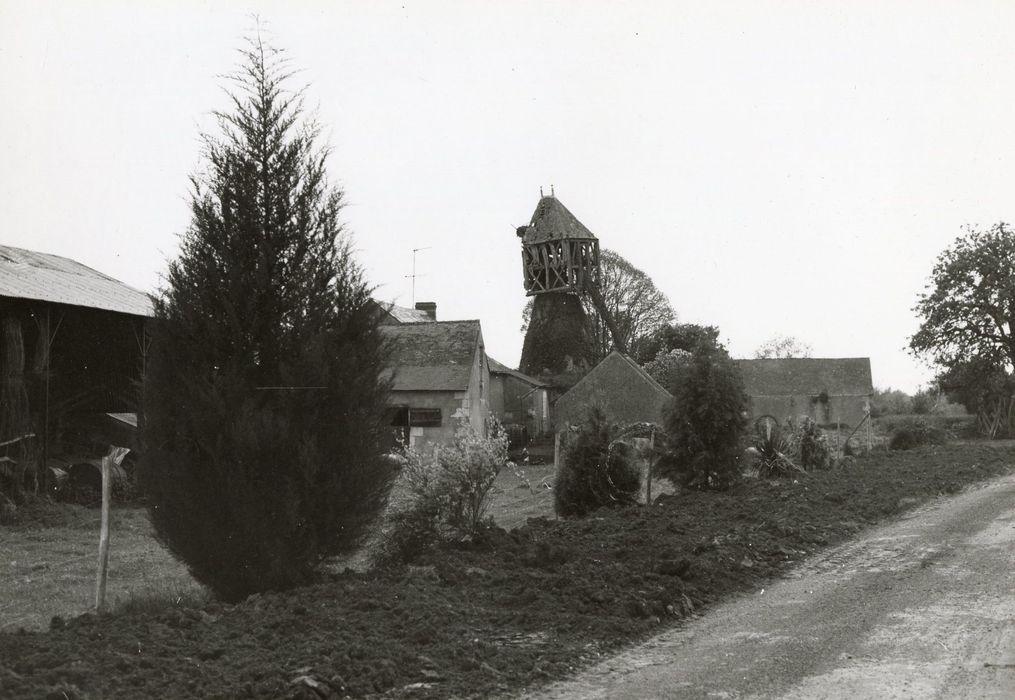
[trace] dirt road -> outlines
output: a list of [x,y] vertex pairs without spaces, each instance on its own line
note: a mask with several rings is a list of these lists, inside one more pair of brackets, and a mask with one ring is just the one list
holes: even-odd
[[811,560],[771,587],[745,596],[594,667],[535,696],[546,700],[604,698],[789,698],[795,700],[815,698],[1015,698],[1015,476],[1008,476],[957,496],[938,501]]

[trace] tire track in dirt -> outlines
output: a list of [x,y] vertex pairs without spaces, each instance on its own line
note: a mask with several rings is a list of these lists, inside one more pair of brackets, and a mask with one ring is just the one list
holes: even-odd
[[744,596],[690,622],[529,697],[551,700],[578,698],[840,698],[1015,697],[1015,590],[1008,574],[1015,568],[1015,476],[1007,476],[956,496],[934,502],[850,542],[809,559],[770,588]]

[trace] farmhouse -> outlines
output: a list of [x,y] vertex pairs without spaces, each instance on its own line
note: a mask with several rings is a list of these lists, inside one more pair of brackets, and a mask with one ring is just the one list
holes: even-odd
[[643,422],[662,424],[667,405],[674,397],[629,357],[614,350],[554,403],[554,425],[559,432],[569,424],[578,424],[583,421],[587,408],[592,405],[600,406],[610,422],[622,425]]
[[772,415],[780,421],[790,417],[809,416],[819,424],[825,425],[840,422],[853,427],[863,420],[873,388],[870,362],[869,358],[786,358],[738,360],[750,401],[749,413],[752,420],[763,415]]
[[108,448],[109,432],[135,421],[137,398],[135,381],[140,377],[146,349],[145,319],[152,315],[152,300],[145,294],[95,270],[67,258],[0,245],[0,369],[0,403],[4,404],[0,419],[0,471],[15,494],[29,481],[36,488],[44,487],[47,472],[38,465],[53,464],[57,458],[99,456]]
[[392,346],[392,367],[391,423],[394,435],[416,447],[447,442],[453,438],[457,426],[456,413],[464,411],[474,429],[484,435],[489,408],[490,372],[485,352],[480,323],[477,319],[460,321],[431,321],[382,325],[381,330]]
[[490,410],[503,425],[515,424],[524,426],[529,436],[535,438],[551,432],[549,405],[549,395],[550,385],[538,379],[509,368],[492,358],[488,358],[491,379],[490,390]]

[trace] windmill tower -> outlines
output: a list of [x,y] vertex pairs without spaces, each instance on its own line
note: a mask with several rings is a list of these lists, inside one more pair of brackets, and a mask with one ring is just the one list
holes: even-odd
[[527,296],[535,296],[532,314],[523,345],[520,370],[526,374],[555,376],[584,373],[591,365],[593,347],[580,297],[587,294],[611,331],[617,349],[624,350],[611,315],[603,304],[600,289],[599,241],[551,192],[551,196],[542,196],[528,225],[517,229],[522,245],[523,283]]

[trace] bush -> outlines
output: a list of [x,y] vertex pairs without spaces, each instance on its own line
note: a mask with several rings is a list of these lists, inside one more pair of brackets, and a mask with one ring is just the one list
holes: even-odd
[[560,517],[581,517],[598,508],[611,505],[636,503],[641,484],[641,475],[629,446],[615,440],[616,429],[609,424],[600,408],[593,405],[589,410],[585,420],[576,433],[568,437],[556,475],[554,489],[554,510]]
[[746,415],[748,400],[739,369],[724,349],[704,346],[698,348],[687,363],[677,369],[671,392],[674,397],[666,417],[667,452],[657,465],[657,472],[672,481],[689,487],[719,489],[728,487],[739,478],[741,451],[747,427]]
[[925,445],[942,445],[948,443],[950,436],[946,430],[923,419],[917,418],[898,423],[890,435],[888,446],[890,450],[906,450]]
[[826,438],[813,419],[805,416],[797,431],[796,443],[801,466],[808,471],[830,467],[833,462],[833,455]]
[[405,520],[414,520],[418,523],[427,518],[432,521],[428,528],[438,534],[438,539],[453,539],[473,536],[482,527],[489,504],[489,497],[495,480],[502,469],[510,464],[508,457],[508,436],[494,417],[489,417],[487,424],[487,436],[478,435],[463,411],[456,414],[459,424],[453,444],[438,446],[432,455],[404,446],[399,452],[404,480],[413,497],[413,504]]
[[755,422],[755,431],[753,439],[753,445],[758,454],[756,468],[758,476],[767,477],[787,476],[803,471],[793,460],[794,442],[792,438],[792,430],[785,431],[773,420],[760,420]]
[[235,113],[218,117],[224,136],[205,139],[207,168],[193,179],[191,224],[181,239],[180,257],[169,265],[166,289],[156,301],[145,380],[140,473],[156,535],[214,595],[233,602],[257,591],[288,588],[313,581],[324,559],[356,549],[384,506],[396,468],[384,460],[381,448],[389,384],[384,380],[387,356],[370,293],[338,220],[343,193],[327,184],[324,153],[315,145],[313,123],[300,123],[300,98],[281,86],[288,70],[268,57],[276,54],[256,40],[244,53],[248,61],[235,78],[245,91],[234,96]]

